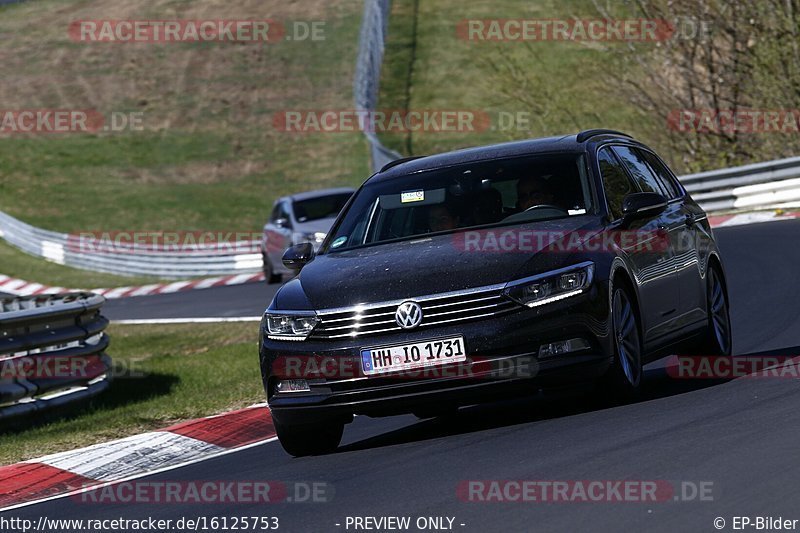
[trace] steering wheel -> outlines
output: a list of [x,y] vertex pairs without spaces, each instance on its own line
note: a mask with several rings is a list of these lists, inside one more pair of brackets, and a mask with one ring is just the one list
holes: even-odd
[[567,210],[566,210],[561,207],[550,204],[538,204],[530,207],[524,210],[523,212],[531,211],[531,210],[543,208],[551,209],[567,213]]

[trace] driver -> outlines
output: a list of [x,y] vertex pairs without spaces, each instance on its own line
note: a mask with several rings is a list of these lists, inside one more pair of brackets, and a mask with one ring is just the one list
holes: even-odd
[[456,229],[459,225],[460,221],[458,216],[453,211],[452,207],[445,204],[439,204],[431,207],[428,214],[428,220],[431,232],[436,232]]
[[517,183],[517,199],[516,206],[519,211],[524,211],[534,206],[543,204],[552,205],[554,202],[554,194],[549,190],[547,182],[543,178],[536,176],[529,176],[531,177],[521,178]]

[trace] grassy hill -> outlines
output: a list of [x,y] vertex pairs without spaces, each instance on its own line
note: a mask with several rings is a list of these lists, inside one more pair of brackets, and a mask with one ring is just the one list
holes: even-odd
[[[718,110],[796,110],[799,103],[797,88],[800,83],[800,58],[796,49],[797,14],[792,2],[740,3],[734,11],[725,2],[702,5],[690,0],[656,0],[645,2],[596,2],[592,0],[461,2],[454,0],[395,0],[382,79],[381,108],[424,110],[474,110],[489,114],[493,128],[471,133],[415,133],[382,135],[388,145],[404,153],[418,155],[493,142],[574,132],[599,126],[629,132],[657,149],[679,173],[711,169],[797,155],[800,145],[796,135],[765,132],[679,131],[668,123],[669,115],[685,109]],[[469,20],[490,19],[609,20],[645,20],[665,22],[675,30],[659,34],[666,38],[648,42],[602,40],[486,41],[466,39],[456,31]],[[520,112],[528,122],[503,128],[498,118],[515,116]]]
[[[283,194],[321,187],[361,183],[368,171],[368,152],[361,136],[354,133],[288,135],[273,128],[273,114],[286,109],[352,108],[352,82],[362,5],[360,0],[253,1],[249,0],[42,0],[0,7],[0,99],[3,109],[95,109],[107,117],[112,113],[141,112],[143,131],[0,136],[0,209],[39,227],[64,231],[111,230],[258,230],[265,220],[273,199]],[[188,43],[174,44],[74,42],[67,33],[70,22],[86,19],[262,19],[267,18],[290,24],[296,21],[324,21],[324,40],[263,43]]]
[[[617,60],[606,48],[618,46],[613,43],[581,43],[557,41],[515,42],[468,41],[457,35],[457,24],[466,19],[501,19],[598,18],[591,2],[546,0],[534,2],[515,2],[511,0],[472,4],[450,0],[395,0],[393,10],[381,84],[381,108],[418,109],[452,109],[484,111],[492,120],[492,128],[472,133],[417,132],[410,134],[387,134],[382,137],[386,144],[405,153],[423,154],[494,142],[571,132],[594,127],[616,128],[636,134],[641,117],[636,110],[613,96],[600,75],[602,69],[613,68]],[[521,112],[528,118],[528,124],[508,126],[508,117]],[[501,113],[506,119],[506,128],[499,123]]]

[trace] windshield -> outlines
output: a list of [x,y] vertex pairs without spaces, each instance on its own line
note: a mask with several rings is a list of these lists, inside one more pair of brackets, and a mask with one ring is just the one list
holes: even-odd
[[326,196],[322,196],[300,201],[293,201],[293,208],[295,217],[298,222],[304,222],[336,217],[350,198],[351,193],[340,193]]
[[390,241],[414,238],[430,234],[491,225],[511,224],[582,215],[592,210],[591,191],[582,154],[554,154],[465,164],[372,183],[361,189],[348,210],[333,230],[321,253],[338,251]]

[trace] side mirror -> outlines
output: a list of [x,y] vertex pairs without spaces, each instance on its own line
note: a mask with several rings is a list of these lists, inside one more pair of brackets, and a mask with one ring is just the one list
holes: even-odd
[[313,244],[306,242],[289,247],[282,256],[282,262],[284,266],[291,270],[299,272],[303,267],[313,259],[314,255]]
[[627,194],[623,199],[622,210],[624,218],[631,220],[650,216],[654,216],[662,212],[666,207],[667,201],[661,194],[649,192]]
[[279,228],[287,228],[289,225],[289,220],[286,218],[279,218],[274,221],[274,225]]

